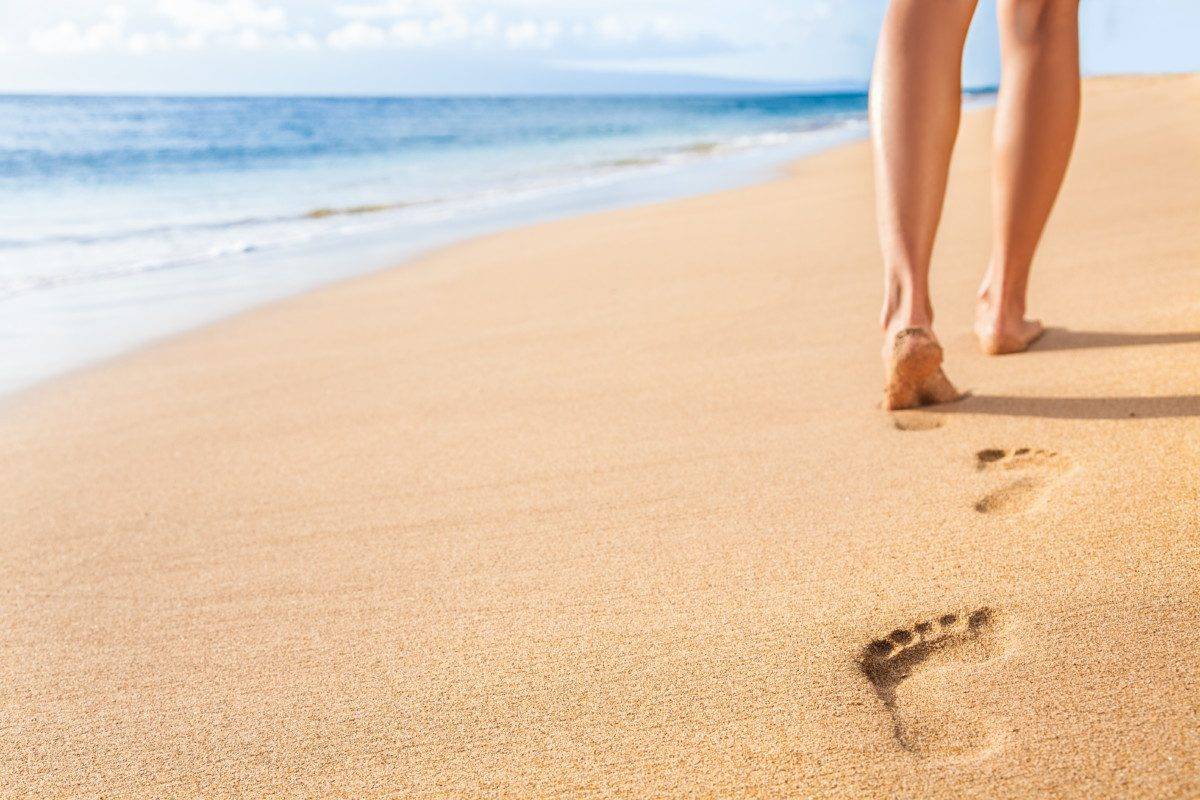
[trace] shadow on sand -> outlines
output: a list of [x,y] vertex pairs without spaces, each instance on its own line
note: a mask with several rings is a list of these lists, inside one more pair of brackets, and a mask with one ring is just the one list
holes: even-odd
[[[1100,397],[1024,397],[978,394],[969,394],[959,402],[936,407],[940,413],[1085,420],[1152,419],[1200,417],[1200,395]],[[1075,330],[1049,327],[1043,337],[1030,348],[1030,352],[1040,352],[1195,343],[1200,343],[1200,332],[1162,333],[1131,333]]]
[[1200,395],[1101,397],[1023,397],[988,395],[970,395],[958,402],[935,407],[938,413],[951,414],[973,414],[1061,419],[1095,419],[1100,420],[1177,418],[1200,417]]
[[1064,328],[1049,327],[1039,341],[1030,348],[1030,352],[1045,352],[1083,349],[1108,348],[1193,343],[1200,343],[1200,332],[1164,333],[1131,333],[1075,330]]

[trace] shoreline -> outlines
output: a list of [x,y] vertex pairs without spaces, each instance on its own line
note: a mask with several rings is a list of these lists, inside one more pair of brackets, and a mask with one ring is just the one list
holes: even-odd
[[[977,354],[970,330],[975,287],[986,257],[990,109],[964,116],[932,275],[949,376],[974,396],[952,405],[886,415],[875,406],[883,382],[874,333],[879,289],[868,145],[861,141],[809,156],[767,183],[494,233],[242,313],[0,400],[0,636],[9,700],[0,711],[0,794],[157,797],[289,794],[362,797],[793,796],[833,797],[1094,796],[1188,796],[1200,789],[1200,695],[1196,692],[1200,498],[1200,233],[1200,149],[1195,142],[1200,75],[1087,80],[1079,148],[1033,272],[1032,311],[1052,328],[1028,354],[990,359]],[[901,671],[881,661],[887,638],[904,651]]]
[[[608,212],[645,207],[727,192],[786,178],[801,160],[866,138],[866,120],[844,120],[839,125],[813,130],[800,142],[729,152],[682,164],[664,164],[613,179],[612,185],[574,188],[547,199],[520,200],[514,213],[482,211],[450,224],[400,225],[276,252],[256,253],[226,258],[217,271],[215,297],[195,280],[174,289],[168,284],[175,270],[135,272],[115,278],[132,284],[133,294],[158,294],[176,297],[167,319],[126,326],[119,337],[102,344],[90,341],[85,354],[60,355],[47,366],[26,366],[24,373],[0,375],[0,408],[28,392],[80,371],[88,371],[171,339],[336,284],[390,270],[403,269],[439,252],[486,236]],[[67,296],[56,299],[56,305],[76,306],[85,301],[96,282],[64,283],[51,290]],[[0,303],[14,303],[19,311],[7,308],[9,319],[22,319],[18,306],[30,302],[35,309],[23,317],[36,318],[44,297],[40,289],[0,298]],[[974,113],[995,103],[994,91],[964,91],[964,113]],[[54,304],[42,308],[49,322],[42,330],[16,331],[30,342],[65,322],[46,312],[59,313]],[[248,274],[256,288],[231,298],[221,284],[244,282]],[[295,264],[305,265],[303,279],[287,277]],[[125,317],[141,317],[149,309],[126,308]],[[198,299],[179,305],[185,292],[199,293]],[[61,350],[83,342],[77,336]],[[167,278],[168,285],[157,285],[159,276]],[[337,265],[348,263],[359,264],[351,269]],[[84,300],[70,294],[78,289]]]
[[[372,265],[343,274],[318,268],[316,272],[323,275],[278,292],[269,290],[263,297],[220,310],[203,313],[194,320],[149,336],[140,335],[114,350],[47,373],[31,382],[18,383],[8,387],[0,381],[0,412],[10,403],[76,375],[103,369],[141,352],[272,307],[344,284],[370,279],[381,274],[397,270],[419,269],[423,262],[436,258],[455,248],[470,245],[503,235],[621,211],[644,209],[689,199],[715,195],[785,179],[802,159],[859,140],[865,134],[831,131],[830,143],[802,146],[805,155],[772,155],[753,167],[746,167],[734,177],[725,179],[726,186],[691,192],[674,191],[661,198],[611,202],[567,212],[531,211],[528,219],[505,222],[485,219],[467,225],[459,232],[430,230],[423,244],[400,247],[386,231],[353,243],[331,242],[297,253],[273,254],[262,258],[268,263],[287,264],[298,261],[312,265],[327,265],[346,260],[342,255],[349,252],[354,260]],[[701,166],[712,170],[717,164],[705,164]],[[763,157],[767,153],[744,154]]]
[[21,290],[0,298],[3,321],[0,335],[10,341],[5,373],[0,376],[0,397],[82,366],[111,359],[178,332],[216,323],[234,314],[357,276],[399,267],[423,255],[482,235],[604,211],[653,204],[750,185],[779,174],[789,162],[861,136],[866,122],[850,119],[799,134],[791,143],[719,147],[714,152],[596,174],[581,183],[521,190],[499,203],[476,197],[462,206],[430,207],[413,218],[396,218],[386,225],[377,220],[359,231],[330,234],[300,243],[228,253],[209,259],[187,260],[172,266],[142,268],[60,282],[49,287]]

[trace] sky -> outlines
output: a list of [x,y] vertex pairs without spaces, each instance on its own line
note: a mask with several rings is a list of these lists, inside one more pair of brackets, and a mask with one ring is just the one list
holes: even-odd
[[[683,91],[786,87],[865,85],[886,0],[0,0],[0,92],[271,94],[450,94],[597,91]],[[1083,62],[1089,74],[1200,70],[1200,0],[1082,0]],[[994,0],[981,0],[964,63],[964,81],[969,85],[992,85],[999,79]]]

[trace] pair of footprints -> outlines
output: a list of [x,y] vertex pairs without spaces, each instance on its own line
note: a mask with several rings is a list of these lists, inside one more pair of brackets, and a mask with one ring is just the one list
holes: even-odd
[[[895,738],[904,749],[915,754],[973,758],[1002,746],[1006,733],[995,718],[980,713],[971,698],[960,693],[977,691],[980,676],[985,675],[988,664],[1004,654],[997,613],[987,607],[968,612],[955,612],[915,623],[911,628],[899,628],[865,646],[858,662],[891,718]],[[1070,460],[1052,451],[1029,448],[1011,450],[987,449],[976,452],[976,469],[982,472],[999,472],[1012,477],[977,501],[974,507],[980,513],[1013,513],[1030,508],[1044,496],[1051,484],[1071,468]]]
[[904,750],[922,757],[977,758],[1002,747],[1007,734],[999,719],[980,707],[981,688],[994,661],[1005,653],[997,612],[985,607],[969,612],[953,612],[894,631],[869,643],[860,653],[859,664],[890,717],[894,737]]

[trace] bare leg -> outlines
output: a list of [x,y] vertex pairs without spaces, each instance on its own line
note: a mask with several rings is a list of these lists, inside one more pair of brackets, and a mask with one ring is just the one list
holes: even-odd
[[1078,0],[1000,0],[998,7],[1003,65],[994,136],[993,217],[993,251],[978,297],[975,329],[984,352],[994,355],[1023,351],[1042,334],[1042,323],[1025,319],[1028,278],[1034,254],[1064,177],[1073,146],[1080,110],[1080,81],[1078,27]]
[[941,349],[931,331],[933,314],[928,285],[930,259],[944,201],[949,166],[960,117],[962,51],[977,0],[891,0],[879,42],[871,86],[870,113],[875,160],[878,223],[885,270],[885,300],[880,322],[885,332],[884,358],[889,380],[883,404],[889,409],[957,399],[958,394],[941,371]]

